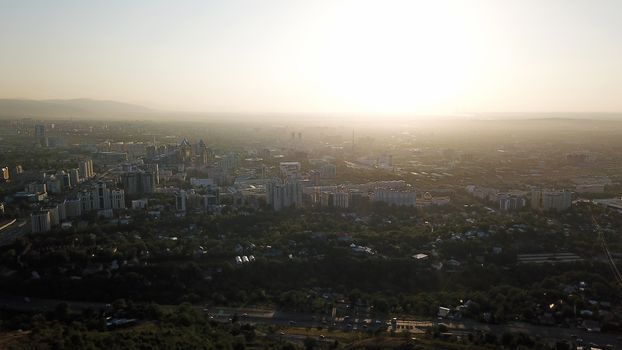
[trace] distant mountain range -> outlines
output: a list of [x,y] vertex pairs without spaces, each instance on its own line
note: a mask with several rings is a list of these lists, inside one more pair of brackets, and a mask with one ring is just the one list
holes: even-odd
[[[75,99],[34,100],[22,99],[0,99],[0,118],[69,119],[143,120],[169,120],[173,114],[176,120],[247,121],[269,120],[281,122],[294,120],[319,121],[356,120],[360,118],[371,118],[381,116],[372,114],[360,114],[282,113],[264,113],[188,112],[158,110],[139,105],[107,100]],[[431,116],[412,114],[405,114],[383,117],[392,117],[395,121],[406,122],[427,119],[440,121],[444,120],[517,121],[523,121],[527,120],[545,122],[549,120],[597,120],[622,121],[622,113],[548,113],[470,113],[462,115]]]
[[158,111],[142,106],[113,101],[85,99],[49,100],[4,99],[0,99],[0,118],[28,118],[45,119],[49,118],[62,119],[67,119],[71,118],[80,119],[98,119],[102,118],[113,119],[129,118],[144,119],[158,113]]

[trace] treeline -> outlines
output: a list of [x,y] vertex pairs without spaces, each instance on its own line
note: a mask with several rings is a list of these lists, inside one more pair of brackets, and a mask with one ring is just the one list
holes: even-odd
[[68,276],[57,276],[34,278],[19,274],[1,279],[4,291],[17,295],[36,296],[69,300],[85,300],[106,302],[119,298],[125,298],[143,302],[156,302],[166,304],[185,302],[238,306],[244,305],[271,304],[300,311],[324,312],[340,301],[333,295],[342,295],[345,303],[372,306],[378,314],[405,313],[434,317],[440,306],[457,306],[470,299],[474,302],[467,313],[476,319],[484,312],[491,314],[496,321],[516,319],[532,320],[545,306],[568,298],[563,289],[583,281],[588,283],[580,299],[573,301],[579,309],[590,308],[586,300],[596,299],[614,302],[619,301],[616,288],[608,278],[606,265],[587,263],[551,266],[543,265],[536,269],[528,265],[518,265],[508,268],[491,265],[471,265],[438,271],[411,259],[386,259],[355,257],[337,249],[320,260],[272,260],[258,259],[255,263],[237,267],[227,264],[206,279],[206,273],[216,268],[193,261],[182,263],[166,263],[126,267],[112,272],[105,270],[75,279]]
[[[233,323],[219,323],[211,321],[206,315],[186,303],[171,309],[166,309],[154,304],[139,304],[127,303],[123,300],[118,300],[109,308],[101,310],[88,309],[78,312],[68,309],[67,304],[60,304],[52,311],[45,313],[9,313],[5,312],[1,313],[0,331],[9,332],[20,331],[13,339],[9,338],[5,344],[0,344],[3,348],[14,349],[122,349],[126,350],[141,349],[192,349],[243,350],[247,348],[276,349],[293,349],[293,345],[263,337],[258,337],[255,327],[247,324]],[[108,319],[121,318],[132,320],[131,324],[117,328],[105,325]]]

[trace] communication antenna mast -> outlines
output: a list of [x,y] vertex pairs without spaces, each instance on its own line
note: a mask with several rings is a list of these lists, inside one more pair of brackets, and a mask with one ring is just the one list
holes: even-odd
[[610,267],[615,279],[622,288],[622,274],[616,265],[614,260],[608,248],[604,235],[600,226],[597,222],[592,212],[592,209],[590,205],[590,213],[592,221],[598,233],[598,240],[604,252]]

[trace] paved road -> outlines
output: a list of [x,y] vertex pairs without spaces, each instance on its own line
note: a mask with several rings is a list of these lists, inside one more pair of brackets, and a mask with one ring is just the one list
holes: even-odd
[[463,320],[465,321],[447,323],[451,328],[461,330],[476,330],[489,331],[496,334],[502,334],[505,332],[511,332],[515,333],[522,332],[530,335],[552,340],[561,339],[569,340],[574,335],[579,338],[583,339],[586,344],[593,343],[601,345],[612,344],[622,348],[622,334],[586,332],[586,330],[577,328],[566,328],[551,326],[547,326],[537,325],[519,322],[513,322],[501,325],[485,324],[469,320]]
[[[370,329],[390,328],[390,321],[365,318],[359,318],[351,317],[346,319],[339,317],[333,319],[329,316],[304,313],[288,312],[272,309],[219,307],[214,305],[208,308],[196,306],[198,310],[208,313],[216,321],[227,322],[236,315],[242,322],[262,324],[270,324],[280,326],[313,327],[333,328],[349,331],[359,331],[364,332]],[[466,331],[479,330],[492,332],[499,335],[505,332],[521,332],[544,339],[557,340],[570,340],[572,335],[582,338],[586,344],[593,343],[601,345],[611,344],[622,348],[622,336],[610,333],[590,333],[582,329],[551,327],[517,322],[500,325],[482,323],[470,320],[446,322],[452,331]],[[110,307],[110,304],[95,302],[82,302],[35,298],[27,298],[0,294],[0,308],[6,309],[28,311],[51,311],[60,303],[67,303],[71,309],[82,310],[87,308],[100,309]],[[434,321],[424,320],[416,320],[412,318],[398,319],[396,323],[397,332],[406,331],[416,334],[434,325]],[[172,305],[162,305],[166,308],[176,307]]]
[[27,221],[23,219],[17,219],[16,222],[7,227],[0,232],[0,246],[8,245],[13,243],[16,238],[30,231],[27,225]]

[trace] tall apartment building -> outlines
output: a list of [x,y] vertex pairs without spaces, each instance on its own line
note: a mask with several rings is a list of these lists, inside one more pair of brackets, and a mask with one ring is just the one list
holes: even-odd
[[68,199],[64,201],[65,213],[66,217],[69,218],[73,218],[80,217],[82,213],[82,210],[81,201],[78,197],[74,199]]
[[50,223],[51,226],[58,226],[60,223],[61,219],[60,215],[59,206],[58,204],[50,204],[41,209],[43,210],[41,211],[46,211],[49,213]]
[[160,176],[159,167],[158,163],[147,163],[149,164],[145,164],[141,167],[147,172],[151,172],[154,175],[155,179],[155,183],[156,185],[160,183]]
[[80,178],[85,179],[89,179],[93,177],[94,175],[93,167],[93,163],[90,159],[88,160],[80,161],[79,164],[79,174]]
[[321,175],[319,170],[311,170],[309,173],[309,178],[313,186],[319,186],[321,182]]
[[187,209],[187,192],[184,190],[180,190],[179,192],[175,194],[175,196],[176,210],[185,212]]
[[367,193],[365,193],[359,190],[354,189],[350,189],[349,192],[350,196],[349,197],[349,205],[352,207],[358,207],[362,205],[365,201],[369,200]]
[[110,190],[111,208],[116,210],[120,209],[124,209],[126,208],[125,203],[124,190],[120,189],[113,189],[115,190]]
[[416,204],[416,192],[409,190],[397,190],[382,188],[378,188],[374,193],[372,197],[372,201],[377,202],[382,202],[386,203],[390,205],[403,206],[409,206],[414,207]]
[[292,176],[297,176],[301,169],[301,163],[299,162],[280,162],[279,168],[281,172],[282,175],[287,177]]
[[23,169],[22,165],[17,165],[14,167],[13,174],[11,175],[15,176],[19,175],[23,173]]
[[499,209],[506,211],[517,210],[521,209],[526,206],[526,201],[525,197],[517,195],[506,193],[499,193],[498,196]]
[[45,182],[46,188],[48,193],[55,194],[61,193],[62,191],[62,184],[59,178],[54,175],[50,175],[45,177]]
[[46,210],[42,210],[44,211],[39,211],[31,213],[31,228],[33,233],[38,233],[49,232],[51,229],[51,223],[50,212]]
[[279,179],[274,179],[266,183],[266,196],[267,202],[275,211],[290,207],[295,207],[299,208],[302,207],[303,187],[299,180],[294,177],[288,177],[284,182]]
[[322,166],[321,166],[319,170],[320,172],[320,177],[323,178],[335,178],[336,176],[336,166],[332,164],[326,164]]
[[102,182],[99,182],[89,190],[81,191],[78,195],[81,205],[81,212],[87,212],[95,210],[114,209],[125,209],[125,205],[124,190],[118,189],[119,190],[114,190],[107,188],[106,184]]
[[40,193],[45,193],[47,192],[47,188],[45,183],[31,182],[26,185],[25,190],[27,193],[31,193],[35,194]]
[[45,125],[41,124],[37,124],[34,131],[35,135],[35,139],[37,143],[38,144],[43,147],[47,147],[48,145],[48,140],[45,133]]
[[348,192],[344,191],[339,191],[334,194],[333,201],[333,203],[334,207],[339,208],[348,208],[350,204],[349,197],[350,197]]
[[156,182],[156,178],[155,174],[151,172],[139,171],[133,171],[122,174],[122,183],[125,191],[128,195],[145,194],[155,193]]
[[77,168],[73,169],[68,170],[68,174],[69,174],[71,185],[74,187],[78,186],[79,182],[80,182],[79,169]]
[[572,200],[571,193],[567,191],[561,190],[534,190],[531,194],[531,205],[533,209],[545,211],[562,211],[566,210],[570,208],[572,204]]
[[224,170],[227,171],[234,169],[238,166],[238,156],[234,153],[230,153],[220,158],[219,167]]
[[0,168],[0,182],[8,182],[10,179],[10,173],[8,165],[7,167],[4,167]]
[[57,178],[59,179],[61,187],[64,190],[68,190],[77,185],[77,183],[73,183],[71,180],[71,176],[70,174],[65,172],[66,171],[61,171],[58,175],[57,173]]

